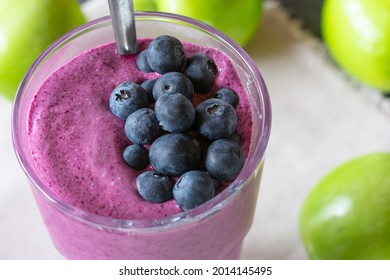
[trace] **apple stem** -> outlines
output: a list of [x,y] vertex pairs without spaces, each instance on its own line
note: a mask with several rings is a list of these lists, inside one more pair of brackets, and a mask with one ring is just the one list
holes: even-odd
[[138,50],[136,31],[135,26],[134,11],[134,7],[133,0],[108,0],[109,7],[111,18],[112,23],[118,52],[121,55],[126,55],[135,54]]

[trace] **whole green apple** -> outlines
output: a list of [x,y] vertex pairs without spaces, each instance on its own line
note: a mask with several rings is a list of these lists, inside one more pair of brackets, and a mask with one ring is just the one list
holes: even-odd
[[384,92],[390,92],[390,0],[325,0],[322,11],[321,22],[323,39],[335,61],[348,73],[357,80],[372,87]]
[[243,46],[248,43],[258,28],[262,13],[262,0],[186,0],[156,0],[156,4],[159,11],[174,13],[179,14],[197,19],[206,23],[225,33],[239,44]]
[[86,20],[76,0],[35,0],[31,1],[21,0],[0,0],[0,7],[1,14],[0,19],[0,93],[11,99],[14,97],[18,86],[25,73],[39,54],[55,40],[68,31],[86,22]]
[[313,259],[390,259],[390,153],[374,153],[361,156],[344,163],[332,171],[319,182],[307,197],[302,208],[300,219],[300,230],[302,239],[309,257]]

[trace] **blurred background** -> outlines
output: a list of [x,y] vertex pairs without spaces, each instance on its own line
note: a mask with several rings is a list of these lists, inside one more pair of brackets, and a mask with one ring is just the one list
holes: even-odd
[[[264,171],[254,223],[244,243],[242,259],[304,259],[308,258],[300,233],[299,224],[300,212],[305,199],[314,186],[331,170],[349,160],[368,153],[390,152],[390,99],[382,90],[363,83],[344,71],[331,55],[321,32],[321,14],[324,0],[304,0],[192,1],[188,0],[185,9],[161,0],[160,7],[199,18],[207,14],[197,6],[216,3],[222,7],[214,12],[206,20],[226,33],[231,32],[257,64],[267,84],[273,106],[273,127],[267,151]],[[13,91],[0,95],[0,238],[0,259],[62,259],[53,246],[45,229],[26,181],[13,152],[10,126],[13,95]],[[34,16],[33,23],[28,22],[23,26],[11,19],[12,1],[0,0],[0,91],[12,88],[9,70],[17,67],[19,58],[29,55],[30,37],[24,33],[32,31],[39,20],[44,19],[46,15]],[[54,0],[56,6],[47,6],[43,9],[38,7],[41,13],[50,14],[60,6],[73,11],[74,22],[69,21],[67,26],[58,26],[59,33],[75,24],[109,14],[107,0],[78,0],[82,5],[76,8],[68,4],[74,0]],[[233,2],[246,2],[250,16],[228,5]],[[23,48],[16,47],[9,51],[5,43],[16,39]],[[158,5],[145,1],[135,1],[136,8],[142,5],[156,9]],[[220,15],[225,10],[234,11],[230,18]],[[37,6],[44,0],[23,1]],[[23,18],[23,11],[19,10],[17,19]],[[12,37],[5,30],[11,26]],[[81,17],[75,9],[80,9]]]

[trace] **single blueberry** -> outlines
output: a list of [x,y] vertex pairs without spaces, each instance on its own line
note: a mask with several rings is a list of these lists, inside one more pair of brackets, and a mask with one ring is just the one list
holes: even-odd
[[224,87],[219,89],[211,96],[214,98],[220,99],[230,104],[235,108],[237,105],[239,101],[239,98],[236,92],[230,88]]
[[173,188],[173,197],[180,208],[185,211],[192,209],[200,205],[214,197],[215,191],[219,183],[218,181],[213,178],[206,172],[197,170],[193,170],[185,173],[178,179]]
[[177,38],[167,35],[162,35],[153,39],[147,49],[147,60],[150,67],[156,72],[163,74],[168,72],[177,71],[181,71],[185,63],[186,59],[185,51],[181,42]]
[[195,119],[195,110],[192,103],[183,95],[179,93],[174,94],[167,94],[163,95],[156,101],[155,106],[155,110],[157,118],[161,127],[165,130],[172,133],[185,132],[191,129],[194,123]]
[[223,139],[228,138],[232,135],[236,128],[237,122],[237,115],[235,109],[228,103],[222,100],[214,98],[210,98],[212,99],[207,99],[196,106],[195,110],[196,114],[196,126],[200,134],[206,138],[210,140]]
[[156,116],[155,111],[149,108],[143,108],[138,110],[133,113],[126,119],[125,126],[125,133],[129,140],[136,144],[143,145],[151,144],[153,141],[164,133],[160,126]]
[[245,156],[241,146],[231,141],[225,139],[221,139],[212,142],[209,146],[206,154],[205,165],[207,171],[215,178],[222,181],[229,181],[236,177],[240,172],[244,165],[245,161]]
[[153,87],[153,96],[156,101],[161,95],[168,94],[180,93],[187,97],[191,101],[194,93],[194,89],[193,85],[189,79],[183,74],[179,72],[170,72],[165,74],[158,78]]
[[136,60],[136,64],[138,68],[140,71],[148,73],[153,72],[153,71],[150,66],[147,60],[147,50],[142,50],[138,55]]
[[217,69],[214,63],[206,54],[202,53],[197,53],[188,59],[185,66],[184,74],[190,79],[194,86],[195,92],[201,93],[205,94],[209,92],[212,88],[217,71]]
[[146,94],[143,88],[137,84],[132,82],[124,82],[117,86],[112,92],[109,101],[109,106],[112,113],[121,119],[126,120],[128,116],[137,110],[148,106],[148,99]]
[[143,81],[140,86],[144,89],[146,94],[148,98],[149,103],[155,102],[154,101],[153,94],[153,87],[157,79],[151,79],[147,80]]
[[179,134],[167,134],[160,137],[153,142],[150,148],[149,153],[150,163],[155,170],[166,175],[177,176],[182,174],[190,170],[198,169],[200,167],[202,159],[202,151],[201,146],[198,140],[186,134],[177,133]]
[[137,190],[140,196],[144,199],[151,202],[156,203],[161,203],[166,201],[172,198],[172,190],[175,183],[173,179],[167,176],[154,171],[147,171],[137,176],[136,182]]
[[141,170],[145,168],[146,168],[149,163],[148,151],[142,146],[141,145],[133,144],[135,145],[130,145],[125,148],[123,152],[123,157],[126,163],[131,167],[136,170]]

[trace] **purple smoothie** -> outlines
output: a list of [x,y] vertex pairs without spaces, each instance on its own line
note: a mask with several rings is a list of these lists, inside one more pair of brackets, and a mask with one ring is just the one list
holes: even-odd
[[[111,19],[107,17],[93,21],[67,34],[51,46],[37,59],[22,81],[16,96],[13,113],[12,128],[15,151],[28,180],[47,229],[56,248],[66,259],[239,259],[243,240],[252,225],[263,167],[264,155],[270,133],[271,111],[269,96],[265,84],[257,67],[251,59],[238,45],[221,33],[209,26],[194,20],[176,15],[149,12],[136,15],[137,38],[152,38],[165,34],[175,36],[183,42],[188,56],[195,52],[204,51],[215,61],[219,69],[213,91],[221,86],[231,87],[240,95],[240,102],[237,108],[239,120],[238,128],[247,160],[240,174],[231,182],[226,182],[221,191],[212,199],[189,211],[182,212],[173,200],[160,204],[149,203],[140,198],[135,189],[134,181],[139,172],[127,167],[122,158],[122,149],[130,143],[123,130],[124,122],[110,112],[108,102],[112,89],[123,81],[141,82],[147,79],[158,77],[156,73],[142,73],[135,68],[135,57],[123,57],[116,54]],[[197,95],[193,102],[198,103],[207,96]],[[140,50],[146,47],[149,39],[140,43]]]
[[[135,62],[136,56],[118,56],[114,42],[92,49],[74,58],[49,76],[37,92],[31,105],[28,126],[29,139],[35,164],[40,174],[52,191],[64,201],[78,208],[97,215],[120,219],[144,220],[157,219],[170,216],[182,212],[173,199],[163,203],[151,203],[141,198],[137,192],[135,182],[136,178],[142,171],[133,170],[124,162],[122,154],[125,147],[131,144],[124,132],[124,121],[113,115],[108,106],[108,99],[113,89],[119,84],[125,81],[131,81],[139,84],[148,79],[158,78],[159,73],[145,73],[138,70]],[[195,105],[206,98],[218,88],[229,87],[236,91],[240,99],[239,104],[236,109],[238,118],[237,130],[241,136],[241,145],[247,155],[250,147],[252,126],[251,110],[247,94],[230,60],[220,51],[191,44],[184,43],[185,51],[188,57],[197,52],[204,52],[214,61],[218,69],[213,89],[208,95],[195,94],[193,101]],[[146,48],[151,39],[139,40],[139,50]],[[222,189],[229,184],[225,183]]]

